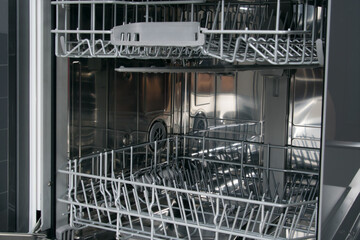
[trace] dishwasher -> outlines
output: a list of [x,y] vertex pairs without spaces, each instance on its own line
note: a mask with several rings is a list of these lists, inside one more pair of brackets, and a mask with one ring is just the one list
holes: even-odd
[[56,188],[58,221],[66,224],[57,227],[56,234],[57,239],[287,239],[316,239],[318,224],[319,171],[323,96],[324,55],[327,1],[313,0],[258,0],[230,1],[200,0],[174,1],[56,0],[51,2],[55,12],[56,23],[53,32],[57,61],[57,80],[64,84],[67,116],[64,126],[66,160],[57,159],[57,184],[62,186]]

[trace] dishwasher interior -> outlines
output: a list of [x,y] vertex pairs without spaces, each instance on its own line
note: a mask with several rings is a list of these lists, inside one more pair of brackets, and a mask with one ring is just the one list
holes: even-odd
[[58,199],[58,203],[67,206],[67,212],[58,213],[67,219],[70,227],[58,228],[57,237],[63,239],[111,238],[122,239],[315,239],[317,234],[321,125],[323,86],[323,58],[325,1],[59,1],[52,2],[56,10],[55,55],[66,60],[68,68],[65,81],[68,86],[67,160],[58,171],[66,180],[66,190]]

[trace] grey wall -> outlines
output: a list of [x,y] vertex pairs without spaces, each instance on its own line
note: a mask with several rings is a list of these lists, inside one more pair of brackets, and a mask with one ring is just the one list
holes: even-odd
[[15,23],[14,19],[16,15],[15,1],[5,0],[1,0],[0,3],[0,231],[15,231],[16,181],[16,158],[14,141],[15,141],[14,133],[15,127],[14,123],[15,113],[14,109],[15,105],[16,81],[16,40]]
[[[16,139],[17,165],[16,173],[17,181],[17,187],[16,189],[17,193],[16,214],[17,222],[16,231],[21,232],[29,232],[29,123],[29,45],[29,0],[17,0],[16,30],[17,34],[16,49],[17,49],[16,68],[17,78],[16,97],[16,131],[17,141]],[[13,0],[9,0],[9,2],[14,2]]]
[[9,85],[8,72],[8,13],[6,10],[8,7],[8,1],[0,1],[0,231],[6,231],[8,227],[7,221],[8,209],[8,178],[7,180],[8,172],[8,137],[9,133],[8,120],[9,115],[8,112],[8,101],[9,103],[8,94]]

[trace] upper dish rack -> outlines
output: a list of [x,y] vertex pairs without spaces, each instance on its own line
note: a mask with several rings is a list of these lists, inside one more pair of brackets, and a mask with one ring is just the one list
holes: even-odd
[[56,56],[63,57],[99,57],[149,59],[179,59],[214,58],[232,63],[268,63],[277,65],[288,64],[322,64],[323,60],[322,46],[323,8],[314,1],[282,1],[207,1],[203,0],[173,1],[153,1],[77,0],[71,1],[58,0],[51,2],[56,8],[56,29],[52,30],[55,35],[55,48]]

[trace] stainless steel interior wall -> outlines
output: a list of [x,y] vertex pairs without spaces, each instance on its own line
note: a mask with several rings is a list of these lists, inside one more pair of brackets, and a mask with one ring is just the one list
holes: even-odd
[[[281,76],[269,74],[264,76],[265,83],[264,102],[264,144],[273,144],[281,146],[286,146],[287,125],[289,102],[288,103],[289,77],[285,71]],[[270,155],[264,159],[270,158],[272,162],[266,162],[263,164],[273,168],[282,169],[286,168],[286,151],[282,149],[271,149],[270,151],[266,151],[265,155]],[[273,177],[278,185],[270,184],[270,189],[278,189],[280,196],[284,194],[283,190],[285,181],[285,174],[280,172],[276,172]]]
[[263,79],[257,71],[245,71],[243,72],[235,72],[223,74],[197,73],[191,74],[191,97],[190,99],[191,103],[190,116],[193,117],[200,112],[205,112],[208,119],[214,121],[214,119],[220,120],[234,121],[249,121],[247,120],[261,121],[263,99]]
[[165,125],[168,134],[188,132],[193,130],[194,119],[200,114],[206,118],[208,127],[247,122],[256,122],[256,141],[262,141],[262,134],[264,83],[264,78],[261,73],[254,71],[235,72],[228,74],[178,73],[174,74],[158,73],[118,73],[113,70],[115,66],[114,61],[109,60],[101,61],[94,59],[70,60],[70,136],[71,156],[79,156],[106,149],[115,149],[122,146],[147,141],[147,135],[153,123],[158,120]]
[[152,125],[156,121],[161,122],[166,127],[168,135],[173,133],[173,126],[178,126],[181,124],[173,122],[175,118],[181,121],[181,116],[174,114],[182,104],[173,100],[173,91],[180,93],[182,91],[175,88],[181,86],[176,79],[182,76],[178,75],[147,73],[119,73],[114,70],[116,65],[115,60],[83,59],[78,60],[70,60],[69,127],[70,157],[81,156],[106,149],[115,149],[125,145],[134,144],[147,141],[147,134]]
[[[289,112],[288,141],[288,145],[318,149],[320,148],[321,138],[322,111],[323,107],[323,84],[324,86],[323,76],[324,68],[311,68],[307,69],[297,69],[292,76],[290,82]],[[298,169],[319,170],[320,162],[320,155],[318,151],[305,151],[297,150],[291,153],[291,167],[294,169]]]
[[168,134],[185,133],[194,130],[194,120],[199,114],[205,118],[209,128],[228,124],[252,122],[256,123],[255,133],[256,139],[246,139],[251,140],[262,141],[262,128],[264,105],[264,76],[258,71],[245,71],[220,74],[210,73],[122,73],[113,71],[116,65],[114,60],[78,59],[70,60],[70,88],[69,123],[70,157],[79,156],[106,149],[115,149],[122,146],[147,141],[148,133],[153,123],[158,121],[165,125]]
[[[292,71],[275,70],[269,71],[236,71],[224,73],[155,73],[117,72],[113,70],[119,63],[113,60],[85,59],[74,59],[70,61],[69,126],[70,156],[79,156],[106,149],[115,149],[123,146],[147,141],[150,128],[155,121],[161,122],[166,128],[168,134],[193,132],[200,117],[207,127],[218,127],[231,124],[254,123],[254,132],[243,140],[264,141],[264,133],[269,136],[268,143],[283,145],[287,144],[299,146],[319,148],[322,101],[322,69],[300,69]],[[313,156],[309,159],[299,153],[294,155],[294,168],[310,168],[318,166],[319,156]],[[265,97],[274,95],[274,99],[279,99],[280,94],[282,107],[278,103],[270,104],[271,100]],[[278,116],[283,120],[265,121],[265,114],[268,118]],[[273,140],[274,136],[284,141]],[[311,164],[304,166],[309,160]],[[274,113],[279,110],[279,114]]]
[[294,75],[292,84],[293,86],[291,93],[292,95],[290,100],[293,106],[290,117],[291,125],[291,130],[288,135],[291,136],[289,144],[299,146],[320,148],[321,126],[322,121],[321,117],[322,109],[323,85],[323,68],[315,68],[313,69],[298,69]]
[[203,118],[207,127],[219,127],[231,124],[252,123],[256,124],[255,133],[242,140],[249,140],[262,141],[262,129],[264,105],[264,76],[258,71],[234,71],[225,73],[194,73],[190,74],[190,89],[189,127],[188,131],[198,130],[196,125],[199,117]]
[[[66,165],[70,154],[69,137],[69,98],[70,94],[69,89],[69,81],[68,76],[69,72],[68,65],[68,59],[63,58],[61,59],[57,59],[56,64],[56,134],[56,169],[59,169]],[[56,201],[55,205],[56,217],[56,229],[57,229],[68,224],[68,217],[65,213],[68,211],[67,206]],[[68,184],[68,180],[65,175],[60,173],[56,170],[56,192],[55,197],[56,199],[60,198],[67,189]]]
[[[69,78],[70,70],[69,59],[65,58],[56,58],[56,70],[55,95],[56,108],[55,111],[56,120],[55,139],[56,146],[55,155],[55,165],[56,170],[55,175],[55,187],[56,191],[55,195],[55,199],[62,197],[63,193],[67,191],[68,181],[67,177],[57,171],[59,169],[66,165],[70,155],[71,142],[69,142],[70,132],[70,118],[69,114],[70,108],[69,102],[70,96],[70,83]],[[60,228],[68,225],[68,217],[65,213],[68,211],[67,206],[56,201],[55,204],[55,228],[57,232]],[[65,10],[60,8],[59,15],[63,17],[65,16]],[[60,26],[63,27],[62,22],[60,22]]]

